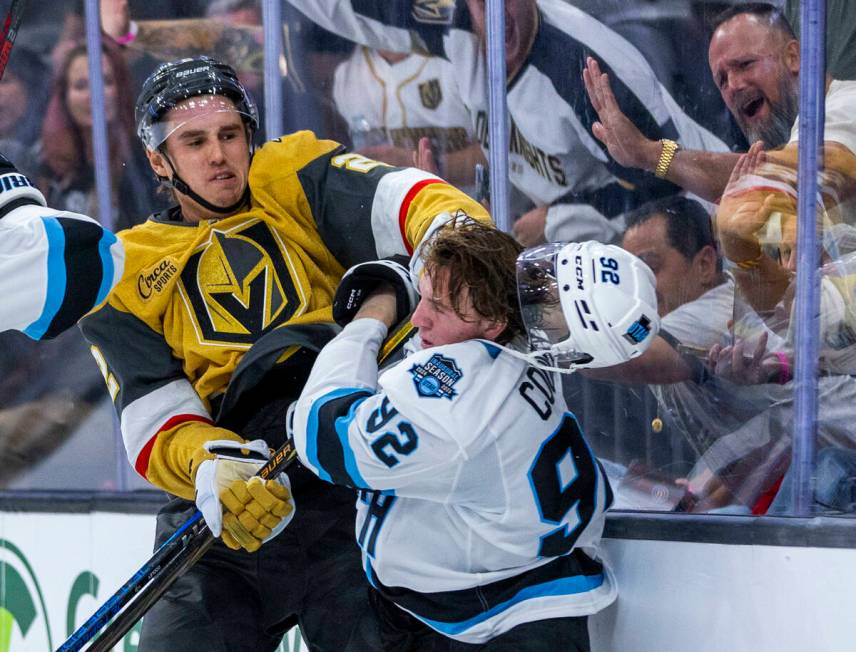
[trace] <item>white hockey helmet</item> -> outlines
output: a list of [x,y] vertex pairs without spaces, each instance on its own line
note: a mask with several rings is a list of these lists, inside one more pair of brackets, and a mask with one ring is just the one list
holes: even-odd
[[597,368],[620,364],[640,355],[649,347],[659,330],[654,274],[648,266],[634,255],[616,246],[588,241],[580,243],[552,243],[528,249],[519,255],[517,262],[518,293],[523,319],[533,354],[548,353],[555,357],[557,363],[575,368]]

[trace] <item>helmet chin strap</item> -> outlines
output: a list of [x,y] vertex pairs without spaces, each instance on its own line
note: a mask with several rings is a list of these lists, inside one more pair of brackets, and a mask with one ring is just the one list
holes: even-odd
[[177,191],[187,196],[204,208],[212,212],[222,215],[227,215],[235,212],[248,201],[250,194],[249,184],[246,184],[245,189],[238,201],[226,207],[218,206],[208,201],[193,190],[190,187],[178,174],[171,160],[164,150],[160,152],[167,162],[172,172],[172,178],[158,177]]
[[[575,373],[579,368],[576,363],[571,362],[568,367],[561,367],[552,365],[537,358],[542,357],[551,361],[552,355],[543,355],[549,352],[533,352],[525,353],[495,342],[491,342],[492,345],[501,349],[512,356],[521,360],[532,366],[545,371],[552,372],[556,372],[568,375]],[[579,361],[584,364],[592,359],[591,357],[584,354],[586,357]]]

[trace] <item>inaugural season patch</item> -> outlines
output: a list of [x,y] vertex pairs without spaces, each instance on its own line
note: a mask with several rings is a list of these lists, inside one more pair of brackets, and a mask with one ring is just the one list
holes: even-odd
[[463,375],[455,361],[436,352],[424,364],[415,364],[409,371],[413,378],[417,393],[422,397],[444,397],[450,400],[458,394],[453,388]]

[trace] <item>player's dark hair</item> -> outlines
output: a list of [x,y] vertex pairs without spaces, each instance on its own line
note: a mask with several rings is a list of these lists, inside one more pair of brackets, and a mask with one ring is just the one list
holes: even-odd
[[[662,216],[666,223],[666,228],[669,244],[691,262],[696,254],[708,245],[718,250],[717,243],[714,236],[710,215],[699,202],[682,196],[673,196],[644,204],[627,215],[625,232],[658,216]],[[717,255],[717,271],[722,272],[722,257]]]
[[768,21],[769,26],[779,30],[788,40],[797,38],[792,26],[782,11],[772,4],[764,2],[748,2],[733,5],[721,12],[713,21],[712,28],[714,32],[722,25],[737,16],[744,14],[754,15],[761,19]]
[[440,270],[448,270],[448,294],[451,305],[457,316],[463,319],[463,288],[467,289],[474,309],[483,318],[497,322],[506,321],[506,327],[497,338],[498,343],[505,344],[525,331],[517,297],[516,260],[522,248],[513,237],[489,225],[466,218],[451,221],[439,229],[430,239],[423,254],[426,273],[430,274],[433,282]]

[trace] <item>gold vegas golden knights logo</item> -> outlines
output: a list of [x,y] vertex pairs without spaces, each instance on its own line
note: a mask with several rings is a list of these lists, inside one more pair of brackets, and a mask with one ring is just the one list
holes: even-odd
[[442,92],[438,79],[434,78],[418,85],[421,100],[423,105],[429,109],[436,109],[442,100]]
[[252,344],[261,336],[290,319],[299,307],[301,302],[293,280],[295,276],[283,246],[266,223],[259,221],[227,231],[212,229],[210,240],[193,254],[181,274],[182,287],[190,303],[203,341],[226,342],[233,344]]
[[413,0],[412,9],[412,14],[415,20],[419,22],[433,24],[441,24],[446,25],[451,24],[455,8],[455,0]]

